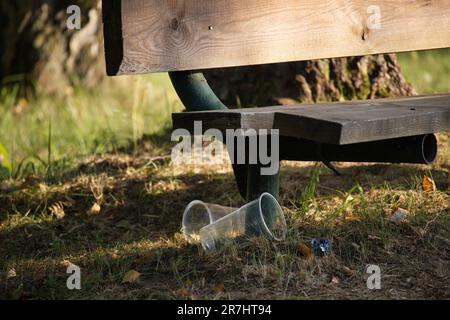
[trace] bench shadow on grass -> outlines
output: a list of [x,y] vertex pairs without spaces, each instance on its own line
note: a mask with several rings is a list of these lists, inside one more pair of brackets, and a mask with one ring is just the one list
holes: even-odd
[[[189,246],[173,236],[180,231],[182,213],[187,203],[197,198],[207,202],[239,206],[244,203],[239,197],[232,174],[184,174],[173,177],[159,175],[158,168],[146,171],[141,175],[128,177],[125,170],[136,165],[138,170],[142,165],[135,163],[120,165],[103,161],[93,163],[79,171],[90,176],[105,172],[114,179],[105,188],[101,212],[97,215],[88,215],[93,199],[90,188],[77,185],[48,194],[42,199],[39,195],[16,199],[12,196],[2,199],[3,211],[15,209],[19,212],[39,212],[40,207],[58,202],[66,203],[64,218],[45,221],[18,223],[0,232],[0,256],[4,259],[0,265],[4,269],[14,262],[18,272],[31,267],[19,264],[26,260],[37,262],[30,268],[37,268],[19,278],[9,280],[5,286],[0,286],[0,296],[11,297],[11,292],[21,284],[23,288],[18,297],[49,297],[53,294],[60,294],[65,298],[77,293],[66,291],[64,279],[68,278],[63,269],[46,264],[46,259],[61,261],[68,258],[88,271],[86,287],[97,288],[101,282],[106,293],[90,292],[91,296],[170,298],[184,296],[184,290],[174,294],[174,288],[182,288],[192,275],[213,278],[217,275],[217,264],[213,259],[200,255],[197,246]],[[319,182],[320,195],[326,196],[350,189],[357,179],[363,187],[382,184],[386,180],[396,190],[409,190],[412,186],[406,182],[428,171],[426,167],[387,165],[357,165],[339,169],[344,174],[339,177],[324,169]],[[284,206],[290,207],[291,197],[299,198],[309,180],[309,173],[314,166],[306,166],[301,168],[285,167],[282,172],[281,191]],[[141,284],[128,286],[120,284],[123,271],[137,268],[143,275]],[[444,170],[431,170],[439,190],[449,189],[448,173]],[[62,286],[49,283],[46,274],[61,280]],[[321,234],[328,231],[318,224],[310,233]],[[148,182],[161,188],[148,192]],[[232,275],[227,275],[224,280],[234,281]],[[212,289],[206,289],[205,294],[213,295]],[[69,175],[73,180],[76,170]],[[67,175],[64,182],[70,181]]]

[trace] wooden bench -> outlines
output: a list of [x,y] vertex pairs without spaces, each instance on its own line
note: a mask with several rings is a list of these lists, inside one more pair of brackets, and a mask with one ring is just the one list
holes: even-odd
[[[173,84],[188,112],[173,114],[173,127],[192,130],[194,121],[202,121],[203,129],[214,128],[224,131],[228,129],[279,129],[281,137],[280,160],[358,161],[430,163],[436,154],[436,141],[432,133],[450,130],[450,94],[308,105],[267,107],[229,110],[216,96],[201,73],[201,69],[260,64],[450,47],[450,7],[447,0],[382,0],[378,1],[358,0],[207,0],[103,0],[103,12],[107,75],[115,75],[157,72],[169,72]],[[232,165],[241,195],[249,200],[266,191],[278,196],[278,174],[263,176],[260,172],[260,164]],[[374,5],[379,15],[378,25],[373,25],[368,16],[368,8]]]

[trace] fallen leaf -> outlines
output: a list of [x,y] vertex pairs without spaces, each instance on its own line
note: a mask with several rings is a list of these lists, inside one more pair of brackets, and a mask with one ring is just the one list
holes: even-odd
[[189,293],[187,289],[183,288],[178,288],[180,289],[175,290],[175,294],[178,296],[183,297],[188,297],[189,295]]
[[134,283],[138,282],[141,275],[142,274],[135,270],[131,270],[127,272],[126,273],[122,279],[122,283]]
[[18,102],[13,109],[13,113],[16,115],[19,115],[28,107],[29,103],[27,99],[22,97],[22,98],[19,99]]
[[220,283],[216,284],[213,288],[213,292],[216,293],[220,293],[225,291],[224,283]]
[[61,266],[67,268],[71,266],[72,265],[74,264],[70,262],[70,261],[66,259],[62,261],[61,262]]
[[14,268],[12,268],[8,270],[6,277],[8,279],[13,278],[17,276],[16,271]]
[[88,211],[88,214],[91,215],[95,215],[99,214],[101,210],[101,206],[99,204],[95,202],[92,206]]
[[424,175],[422,181],[422,186],[424,191],[427,192],[436,191],[436,186],[434,180],[429,177]]
[[344,217],[345,220],[348,221],[360,221],[360,218],[355,216],[352,212],[348,212]]
[[355,272],[355,271],[346,266],[345,265],[342,269],[342,271],[345,275],[349,276],[353,276]]
[[303,243],[301,243],[297,248],[300,254],[304,257],[308,259],[311,257],[312,257],[312,252],[311,248],[307,245]]
[[114,251],[110,253],[110,257],[114,260],[116,260],[120,258],[119,253],[118,255],[118,250],[114,250]]
[[64,208],[63,204],[60,202],[58,202],[49,207],[50,212],[58,219],[62,219],[65,215]]

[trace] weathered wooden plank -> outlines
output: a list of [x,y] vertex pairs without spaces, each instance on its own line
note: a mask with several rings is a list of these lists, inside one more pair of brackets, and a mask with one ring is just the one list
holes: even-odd
[[393,99],[385,99],[308,105],[239,109],[224,111],[190,112],[172,114],[174,128],[184,128],[192,131],[194,121],[202,121],[202,129],[216,128],[221,130],[242,128],[243,129],[279,129],[281,135],[321,142],[341,145],[418,135],[450,130],[450,94],[446,95],[439,95]]
[[[391,52],[450,47],[450,6],[447,0],[261,0],[103,0],[103,7],[106,12],[104,24],[107,68],[109,75],[198,69],[270,63]],[[379,9],[380,24],[375,23]]]

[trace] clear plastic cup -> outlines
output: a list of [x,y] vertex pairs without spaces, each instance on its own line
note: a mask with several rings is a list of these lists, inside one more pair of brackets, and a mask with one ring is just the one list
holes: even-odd
[[190,202],[183,213],[182,228],[185,239],[190,243],[198,243],[200,240],[199,232],[201,228],[212,223],[228,214],[237,210],[237,208],[222,206],[215,204],[206,203],[199,200],[195,200]]
[[243,238],[257,236],[263,236],[278,241],[284,240],[286,235],[287,229],[284,214],[281,207],[275,198],[270,193],[263,193],[259,198],[245,205],[233,212],[202,228],[199,233],[202,246],[205,251],[213,251],[226,244]]

